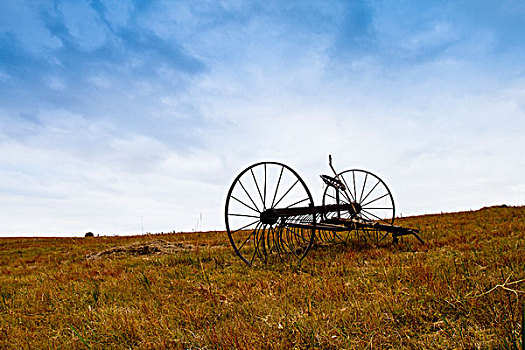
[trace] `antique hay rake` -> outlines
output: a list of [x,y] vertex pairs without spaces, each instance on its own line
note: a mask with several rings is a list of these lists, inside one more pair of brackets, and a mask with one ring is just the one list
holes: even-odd
[[236,177],[228,192],[225,208],[225,220],[228,237],[235,252],[245,263],[251,266],[256,260],[266,262],[269,256],[277,256],[282,259],[289,258],[296,259],[300,262],[310,250],[316,239],[322,242],[354,240],[377,243],[392,234],[393,242],[397,244],[399,236],[412,235],[424,244],[417,230],[394,225],[395,207],[392,195],[385,183],[377,176],[365,170],[353,169],[337,173],[332,165],[332,159],[329,155],[329,164],[335,176],[320,175],[326,186],[323,194],[322,205],[315,206],[309,189],[299,175],[288,166],[277,162],[262,162],[249,166]]

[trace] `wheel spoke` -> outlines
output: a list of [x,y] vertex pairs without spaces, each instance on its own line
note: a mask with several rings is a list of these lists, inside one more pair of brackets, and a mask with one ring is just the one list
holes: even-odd
[[236,249],[240,251],[242,248],[247,242],[252,235],[254,235],[255,232],[258,228],[260,224],[259,223],[245,240],[242,245],[238,248]]
[[231,198],[233,198],[234,199],[248,208],[254,211],[259,213],[259,211],[248,205],[232,195],[231,194]]
[[336,200],[337,203],[337,198],[327,192],[326,191],[326,195],[329,197],[334,198],[332,199]]
[[[327,192],[326,195],[332,198],[337,202],[337,198]],[[350,202],[346,201],[344,200],[346,199],[343,199],[343,203],[346,204],[350,204]],[[341,198],[338,199],[341,201]]]
[[362,205],[362,207],[365,207],[367,205],[377,201],[378,200],[383,198],[389,195],[389,193],[388,193],[384,194],[384,195],[373,200],[368,202],[367,203]]
[[259,219],[258,219],[234,231],[232,231],[231,230],[230,235],[246,228],[260,221]]
[[[344,177],[345,176],[341,176],[345,184],[346,188],[345,187],[345,192],[348,191],[348,192],[351,196],[354,199],[352,200],[347,196],[346,196],[353,209],[354,212],[356,212],[356,209],[354,205],[354,201],[355,203],[356,201],[357,194],[355,193],[355,196],[351,193],[351,191],[348,186]],[[353,182],[354,192],[355,192],[356,192],[355,185],[355,171],[352,171],[353,178]]]
[[362,210],[362,212],[364,212],[376,218],[381,221],[386,222],[384,223],[390,224],[389,222],[378,216],[374,214],[369,212],[366,210]]
[[275,205],[276,207],[284,198],[294,187],[299,181],[299,179],[297,179],[294,183],[283,195]]
[[[339,195],[340,201],[344,202],[345,198],[349,200],[349,204],[355,209],[359,209],[356,213],[352,214],[353,210],[342,212],[340,216],[351,220],[356,219],[355,226],[347,226],[348,230],[347,234],[335,231],[331,234],[335,237],[350,236],[351,231],[355,231],[355,238],[360,239],[366,239],[367,235],[371,239],[382,239],[382,233],[369,232],[365,229],[358,227],[357,221],[361,220],[364,222],[380,222],[389,224],[393,224],[395,213],[395,208],[390,191],[384,182],[372,173],[366,171],[355,169],[340,172],[338,176],[341,180],[348,190]],[[323,196],[323,204],[331,203],[338,200],[335,194],[331,189],[325,189]],[[330,213],[326,213],[325,218],[335,217]],[[350,190],[349,181],[354,181]],[[351,200],[352,196],[355,200],[355,202]],[[384,196],[380,194],[387,192]],[[361,204],[359,206],[355,205],[357,203]]]
[[243,214],[229,213],[228,215],[240,217],[247,217],[260,219],[260,216],[256,216],[252,215]]
[[264,189],[263,204],[266,209],[266,197],[267,179],[267,167],[265,163],[264,166]]
[[353,180],[354,196],[354,200],[356,200],[357,196],[356,187],[355,172],[356,171],[352,171]]
[[349,187],[344,176],[341,176],[341,178],[343,181],[345,185],[345,191],[341,192],[345,194],[346,194],[346,193],[348,189],[348,194],[350,194],[350,195],[353,199],[353,201],[350,197],[346,196],[349,201],[350,202],[355,201],[355,197],[354,199],[351,195],[351,190],[350,192]]
[[360,204],[362,202],[362,198],[364,193],[364,190],[366,185],[368,174],[369,173],[365,173],[365,178],[363,184],[361,193],[359,201]]
[[[351,203],[352,201],[348,195],[345,189],[345,191],[340,191],[339,189],[335,189],[335,191],[337,191],[341,194],[340,196],[340,200],[342,200],[346,199],[347,203]],[[337,198],[334,197],[334,200],[335,198],[337,202]]]
[[375,221],[373,220],[367,215],[362,211],[361,210],[360,215],[364,216],[366,220],[371,221]]
[[309,249],[314,240],[313,230],[304,230],[297,227],[285,227],[284,225],[301,222],[315,223],[317,214],[313,211],[307,215],[293,215],[288,220],[281,218],[274,224],[263,223],[260,216],[262,212],[271,208],[281,208],[296,211],[292,208],[301,208],[313,205],[312,195],[304,182],[294,170],[283,164],[274,162],[261,162],[247,168],[237,176],[228,193],[225,218],[227,231],[231,243],[237,255],[248,265],[256,264],[266,261],[270,258],[269,254],[274,256],[278,254],[280,259],[302,259]]
[[240,184],[244,191],[247,195],[252,203],[259,213],[261,212],[258,208],[258,207],[253,200],[240,180],[239,178],[239,184]]
[[271,206],[272,210],[274,208],[274,204],[278,190],[282,176],[284,169],[284,167],[281,167],[281,169],[279,177],[274,194]]
[[295,205],[309,200],[309,198],[305,198],[305,199],[300,200],[294,203],[289,205],[286,207],[284,208],[289,208]]
[[368,197],[381,182],[382,181],[378,181],[368,193],[362,200],[359,204],[360,204],[368,198]]
[[256,179],[252,168],[250,171],[252,175],[254,181],[258,192],[261,200],[263,204],[263,210],[266,210],[265,203]]
[[[346,204],[352,204],[345,198],[346,196],[342,198],[340,197],[339,199],[340,203],[338,204],[348,205]],[[337,204],[337,198],[330,194],[331,193],[326,192],[325,195],[334,199],[336,202]],[[335,213],[336,212],[329,212],[325,214],[328,215]],[[348,213],[346,214],[342,213],[340,214],[345,215],[351,215]]]

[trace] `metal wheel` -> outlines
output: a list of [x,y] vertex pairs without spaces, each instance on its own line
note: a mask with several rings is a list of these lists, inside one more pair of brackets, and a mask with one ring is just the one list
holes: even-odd
[[[337,178],[341,180],[346,188],[344,191],[339,190],[339,199],[341,204],[354,204],[355,212],[346,211],[340,212],[341,218],[361,220],[369,223],[377,222],[383,224],[393,224],[395,216],[395,204],[391,193],[387,186],[380,178],[368,171],[356,169],[344,171],[338,174]],[[380,242],[388,235],[373,229],[357,229],[356,227],[354,234],[359,240]],[[336,204],[336,189],[333,187],[327,187],[324,192],[323,197],[323,205],[332,204]],[[339,238],[345,240],[350,236],[350,232],[346,233],[338,233]],[[327,219],[337,217],[337,213],[332,212],[327,215]]]
[[275,162],[261,162],[248,167],[238,175],[231,186],[226,199],[225,212],[225,220],[228,237],[235,252],[245,263],[251,266],[256,261],[266,261],[269,255],[275,255],[282,259],[294,258],[301,261],[309,251],[315,239],[315,213],[284,218],[271,215],[273,209],[294,208],[314,206],[312,195],[304,182],[294,170],[283,164]]

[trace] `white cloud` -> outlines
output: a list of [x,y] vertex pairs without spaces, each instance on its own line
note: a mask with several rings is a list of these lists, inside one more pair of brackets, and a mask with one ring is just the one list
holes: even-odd
[[[78,116],[66,114],[62,111],[43,112],[42,121],[47,125],[26,141],[7,140],[0,143],[0,171],[0,191],[3,195],[1,219],[3,223],[2,233],[17,234],[82,234],[87,230],[105,234],[140,233],[139,218],[143,217],[146,229],[152,232],[188,229],[193,227],[196,215],[203,213],[206,220],[211,206],[221,205],[209,200],[217,190],[216,178],[212,174],[221,168],[220,160],[208,154],[194,157],[183,156],[171,151],[158,141],[142,135],[116,136],[111,134],[107,129]],[[61,115],[56,119],[52,119],[51,115]]]

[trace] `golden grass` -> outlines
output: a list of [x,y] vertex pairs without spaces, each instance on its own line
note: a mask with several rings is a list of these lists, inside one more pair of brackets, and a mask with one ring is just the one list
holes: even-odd
[[[525,207],[493,207],[476,211],[405,218],[398,220],[399,224],[420,229],[428,245],[422,246],[409,236],[396,246],[386,243],[376,247],[353,243],[315,247],[300,266],[278,263],[252,268],[245,266],[233,253],[224,232],[138,236],[134,237],[62,238],[0,238],[0,348],[26,349],[71,348],[104,349],[179,349],[354,348],[454,348],[477,349],[497,348],[520,349],[523,335],[522,321],[525,285]],[[86,259],[87,255],[115,247],[159,239],[188,248],[165,254],[104,256],[98,259]]]

